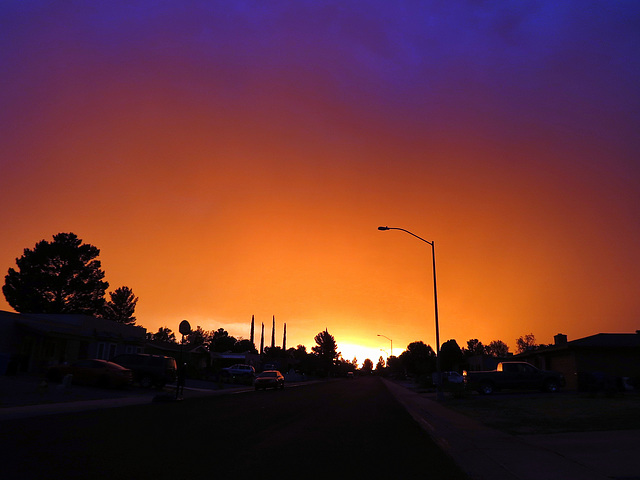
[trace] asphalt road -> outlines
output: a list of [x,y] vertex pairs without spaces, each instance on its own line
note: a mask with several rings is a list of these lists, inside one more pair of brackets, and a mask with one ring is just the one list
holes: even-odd
[[7,421],[3,422],[0,432],[0,477],[4,479],[139,478],[169,479],[184,478],[194,479],[247,478],[320,478],[324,479],[409,478],[466,479],[451,459],[443,453],[392,396],[378,377],[351,380],[341,380],[287,388],[281,391],[272,390],[190,398],[174,403],[158,403]]

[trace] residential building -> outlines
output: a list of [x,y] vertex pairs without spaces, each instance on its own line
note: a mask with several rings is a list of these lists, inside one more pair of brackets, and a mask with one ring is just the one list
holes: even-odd
[[601,333],[568,342],[567,335],[559,334],[554,337],[554,344],[537,348],[514,356],[514,360],[526,361],[542,369],[559,371],[564,374],[568,389],[585,389],[589,387],[589,383],[595,380],[615,379],[618,383],[622,379],[640,380],[640,330],[635,333]]
[[25,314],[0,311],[0,374],[31,373],[42,373],[49,365],[89,358],[109,359],[118,354],[125,353],[142,353],[145,345],[146,329],[139,326],[123,324],[109,320],[83,315],[59,314]]

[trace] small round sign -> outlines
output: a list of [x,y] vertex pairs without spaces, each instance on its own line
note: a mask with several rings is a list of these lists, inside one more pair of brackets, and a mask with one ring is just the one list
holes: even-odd
[[191,328],[189,322],[186,320],[184,320],[180,323],[179,328],[179,332],[183,335],[187,335],[191,333]]

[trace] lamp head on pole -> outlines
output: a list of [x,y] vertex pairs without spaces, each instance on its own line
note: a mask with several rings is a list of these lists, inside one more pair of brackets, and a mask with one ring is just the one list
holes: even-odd
[[391,229],[387,226],[380,226],[379,225],[378,230],[383,231]]

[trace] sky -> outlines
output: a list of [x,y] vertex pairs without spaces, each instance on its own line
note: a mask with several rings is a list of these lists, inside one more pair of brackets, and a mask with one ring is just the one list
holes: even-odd
[[[533,332],[538,343],[549,344],[559,332],[571,340],[603,332],[630,333],[640,329],[640,160],[640,3],[636,1],[363,1],[133,1],[109,0],[56,2],[29,0],[0,3],[0,269],[5,275],[25,249],[60,232],[70,232],[98,248],[110,291],[126,285],[139,297],[136,322],[153,332],[165,325],[177,333],[180,321],[248,339],[251,317],[265,324],[265,342],[269,345],[273,315],[278,346],[287,323],[287,346],[315,346],[314,336],[327,328],[345,359],[384,356],[399,353],[412,341],[436,345],[431,246],[399,230],[377,231],[379,225],[407,229],[435,246],[440,341],[504,341],[515,352],[518,337]],[[0,310],[13,311],[3,297]]]

